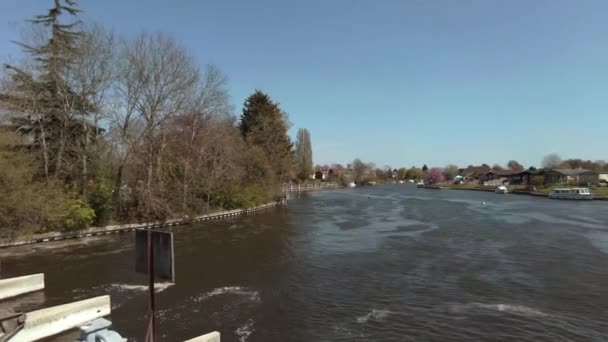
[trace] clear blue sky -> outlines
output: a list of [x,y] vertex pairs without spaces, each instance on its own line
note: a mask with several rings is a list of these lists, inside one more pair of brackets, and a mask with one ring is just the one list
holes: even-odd
[[[538,164],[545,153],[556,152],[565,157],[608,160],[608,0],[508,0],[399,0],[365,1],[361,0],[253,1],[81,0],[85,19],[93,19],[123,34],[132,35],[142,30],[171,32],[191,49],[200,62],[216,64],[229,76],[232,99],[239,113],[244,98],[256,88],[266,91],[289,113],[294,128],[305,127],[312,132],[315,163],[348,162],[357,157],[377,164],[397,166],[493,163],[516,159],[527,165]],[[30,0],[4,0],[0,14],[0,55],[18,55],[18,50],[9,41],[17,38],[20,21],[46,9],[52,1]]]

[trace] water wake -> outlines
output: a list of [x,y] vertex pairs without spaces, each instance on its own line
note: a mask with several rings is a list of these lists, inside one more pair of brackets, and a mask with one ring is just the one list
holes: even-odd
[[241,342],[245,342],[246,340],[251,334],[255,329],[253,328],[254,324],[254,323],[253,319],[249,319],[244,325],[240,327],[235,330],[235,334],[239,337],[239,341]]
[[[120,291],[147,291],[149,286],[145,285],[123,284],[111,284],[107,287]],[[155,293],[159,293],[174,285],[174,283],[166,282],[162,283],[155,283],[154,289]]]
[[250,301],[259,302],[261,301],[259,294],[257,291],[250,289],[246,287],[234,286],[224,287],[216,288],[193,299],[197,302],[201,302],[207,300],[212,297],[220,295],[234,295],[243,296],[249,299]]
[[368,313],[364,315],[357,317],[357,323],[367,323],[370,319],[376,321],[382,321],[388,317],[388,315],[392,313],[391,311],[387,310],[377,309],[373,309]]
[[504,304],[496,304],[474,303],[469,304],[461,305],[457,305],[452,308],[456,311],[464,311],[477,309],[498,311],[517,315],[526,316],[541,317],[550,316],[545,313],[535,309],[520,305]]

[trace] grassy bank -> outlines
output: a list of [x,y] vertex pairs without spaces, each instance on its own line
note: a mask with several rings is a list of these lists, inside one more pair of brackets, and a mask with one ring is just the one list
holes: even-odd
[[[472,183],[467,183],[463,184],[439,184],[442,188],[460,190],[465,190],[488,191],[493,190],[497,187],[493,186],[486,186],[478,184]],[[578,186],[552,185],[552,186],[541,187],[537,187],[535,192],[543,194],[549,194],[553,189],[560,188],[570,188],[581,187]],[[608,187],[589,187],[592,194],[596,196],[608,196]],[[525,187],[521,186],[508,186],[509,191],[525,190]]]
[[464,190],[477,190],[482,191],[493,190],[496,188],[493,186],[485,186],[478,184],[474,183],[454,184],[449,184],[445,183],[447,184],[437,184],[443,188],[447,189]]

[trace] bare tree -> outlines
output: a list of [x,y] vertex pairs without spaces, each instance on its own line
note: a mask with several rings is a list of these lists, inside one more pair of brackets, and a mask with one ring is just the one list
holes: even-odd
[[167,144],[165,127],[168,121],[180,113],[186,112],[192,109],[193,98],[196,94],[200,73],[189,53],[173,37],[160,33],[154,34],[142,34],[125,47],[126,62],[132,70],[133,84],[137,94],[134,99],[133,108],[141,118],[143,125],[142,137],[145,150],[142,157],[146,172],[144,187],[144,197],[147,214],[152,215],[158,214],[159,203],[155,199],[155,193],[162,188],[162,178],[160,172],[162,165],[162,153]]
[[[100,135],[100,121],[107,106],[106,101],[108,92],[115,78],[114,59],[116,48],[114,34],[97,25],[93,25],[84,31],[79,41],[78,52],[74,58],[74,62],[67,75],[72,90],[88,104],[74,115],[80,115],[79,119],[83,132],[82,141],[73,143],[77,143],[80,156],[81,170],[81,193],[85,193],[89,170],[88,161],[92,156],[99,156],[99,151],[97,142]],[[93,143],[94,151],[90,151],[90,144]]]
[[562,160],[560,156],[559,155],[555,153],[551,153],[551,154],[546,155],[543,159],[541,164],[543,168],[558,168],[562,164]]

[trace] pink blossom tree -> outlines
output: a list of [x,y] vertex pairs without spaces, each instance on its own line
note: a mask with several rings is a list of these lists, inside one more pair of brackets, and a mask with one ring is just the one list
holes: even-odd
[[425,174],[425,183],[429,184],[433,184],[438,183],[444,180],[444,176],[443,171],[441,168],[430,168]]

